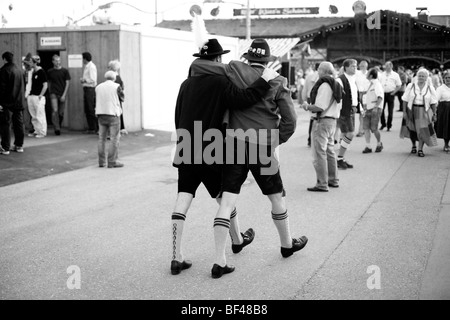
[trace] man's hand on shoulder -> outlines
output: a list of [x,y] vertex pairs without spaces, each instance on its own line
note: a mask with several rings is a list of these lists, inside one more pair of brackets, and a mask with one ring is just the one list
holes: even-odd
[[266,81],[268,82],[278,77],[279,75],[279,73],[274,70],[270,68],[265,68],[265,69],[261,77]]

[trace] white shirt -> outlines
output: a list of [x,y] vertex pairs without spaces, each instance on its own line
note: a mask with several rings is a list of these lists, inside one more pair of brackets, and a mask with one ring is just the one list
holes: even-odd
[[342,103],[338,103],[333,98],[333,102],[330,108],[330,103],[332,98],[333,92],[329,84],[324,83],[319,87],[315,103],[314,105],[324,110],[328,110],[326,112],[321,114],[320,117],[326,117],[339,118],[341,109]]
[[383,87],[385,93],[390,93],[396,90],[397,87],[401,87],[402,83],[399,74],[396,72],[392,71],[388,74],[386,71],[380,74],[379,80],[381,83]]
[[356,73],[356,82],[359,92],[366,92],[368,89],[371,83],[367,78],[367,74],[368,72],[367,70],[364,72],[360,70],[357,70]]
[[[384,91],[381,84],[378,79],[374,79],[369,82],[369,87],[367,92],[368,93],[363,96],[363,104],[366,104],[367,111],[375,108],[377,104],[378,98],[381,97],[384,101]],[[378,105],[378,108],[382,109],[383,107],[383,101]]]
[[450,102],[450,88],[446,85],[444,84],[442,85],[436,89],[436,92],[437,100],[440,101]]
[[100,84],[95,88],[96,94],[96,115],[107,115],[120,116],[122,113],[122,109],[120,105],[120,102],[118,94],[118,89],[120,85],[116,83],[111,80],[107,80]]
[[95,88],[97,85],[97,69],[95,65],[91,60],[90,62],[86,64],[84,69],[83,72],[83,79],[87,82],[83,82],[82,86],[85,87],[91,87]]

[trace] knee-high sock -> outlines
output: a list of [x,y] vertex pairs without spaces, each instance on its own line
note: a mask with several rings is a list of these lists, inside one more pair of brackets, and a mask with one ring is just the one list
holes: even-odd
[[239,223],[237,211],[235,208],[234,210],[231,214],[230,221],[230,234],[231,240],[233,244],[241,244],[243,243],[243,239],[241,233]]
[[230,220],[219,218],[214,219],[214,230],[215,246],[216,252],[215,263],[222,267],[226,267],[226,261],[225,250],[227,238],[229,232],[230,226]]
[[186,220],[186,216],[185,214],[177,213],[173,213],[172,218],[172,237],[173,245],[172,249],[173,251],[172,256],[172,260],[175,260],[180,262],[184,261],[182,250],[182,238],[185,220]]
[[288,212],[286,211],[285,213],[281,214],[276,214],[272,213],[272,218],[277,229],[279,234],[281,245],[282,247],[287,248],[292,248],[292,238],[290,233],[289,220]]
[[341,142],[341,149],[340,147],[338,158],[343,158],[353,139],[346,136],[344,136]]

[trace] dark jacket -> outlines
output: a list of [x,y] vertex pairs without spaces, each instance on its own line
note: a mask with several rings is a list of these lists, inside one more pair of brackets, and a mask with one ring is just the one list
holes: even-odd
[[22,110],[24,105],[24,79],[23,72],[13,63],[6,63],[0,70],[0,105],[12,111],[15,110]]
[[342,107],[341,112],[341,116],[348,117],[353,114],[354,114],[354,112],[352,104],[352,94],[350,84],[347,78],[343,73],[342,75],[338,77],[340,78],[343,84],[344,93]]
[[343,95],[343,91],[341,86],[333,77],[329,76],[323,76],[317,81],[312,89],[310,94],[311,104],[315,104],[316,99],[319,88],[323,83],[325,83],[329,84],[332,89],[333,93],[333,96],[337,103],[339,103],[342,99]]
[[[184,132],[189,132],[191,141],[191,160],[190,164],[200,164],[198,159],[202,159],[203,150],[213,142],[203,141],[203,135],[208,129],[216,129],[221,130],[223,135],[223,118],[226,110],[231,107],[237,109],[249,107],[261,99],[266,93],[270,86],[264,79],[258,78],[248,89],[240,89],[231,83],[225,76],[213,75],[198,75],[192,76],[183,82],[180,88],[176,104],[175,115],[175,126],[177,130],[177,149],[174,161],[174,166],[179,166],[183,155],[179,153],[186,145],[180,145],[180,129],[184,129]],[[201,122],[201,132],[193,132],[195,127],[195,122]],[[202,148],[195,148],[195,141],[202,141]]]
[[[271,137],[271,130],[279,129],[279,135],[278,139],[280,144],[287,142],[294,133],[296,129],[297,117],[292,99],[290,90],[287,86],[287,78],[280,76],[270,81],[271,88],[263,98],[250,108],[243,110],[231,110],[228,121],[230,129],[242,129],[248,133],[249,141],[254,143],[269,144],[276,145],[275,137]],[[252,67],[245,63],[238,61],[233,61],[227,65],[199,59],[192,63],[192,71],[210,72],[210,74],[218,74],[225,75],[236,85],[241,88],[245,88],[262,75],[264,68],[256,67]],[[260,130],[268,130],[268,141],[259,141],[259,138],[252,136],[250,129],[254,129],[256,133]]]

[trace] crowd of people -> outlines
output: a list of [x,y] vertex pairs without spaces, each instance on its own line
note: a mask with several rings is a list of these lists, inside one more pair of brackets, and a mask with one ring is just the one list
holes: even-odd
[[[278,75],[267,78],[267,63],[273,60],[267,42],[261,39],[255,39],[244,57],[248,63],[233,61],[228,64],[222,64],[221,56],[226,53],[215,39],[211,39],[194,56],[198,58],[192,63],[188,78],[181,86],[177,100],[175,122],[178,137],[174,165],[178,170],[178,196],[172,216],[172,236],[173,252],[170,270],[175,276],[193,265],[183,254],[181,242],[188,212],[198,187],[203,183],[213,199],[217,200],[219,207],[214,223],[214,233],[216,254],[211,274],[214,279],[234,271],[236,267],[227,265],[225,246],[228,232],[231,238],[232,251],[236,254],[252,242],[256,232],[251,228],[244,233],[240,232],[236,202],[242,186],[250,171],[262,192],[272,203],[272,218],[280,237],[281,255],[286,258],[305,247],[308,241],[308,237],[291,238],[288,210],[285,201],[285,191],[280,173],[277,151],[279,145],[287,142],[296,130],[296,117],[291,90],[287,87],[287,79]],[[414,75],[410,75],[400,67],[397,73],[389,60],[382,68],[376,67],[369,68],[369,62],[346,59],[338,71],[332,63],[325,61],[316,65],[313,71],[307,74],[301,82],[300,99],[302,108],[311,113],[308,143],[312,147],[313,163],[317,178],[315,186],[306,189],[311,192],[327,192],[332,188],[339,188],[339,171],[354,168],[345,157],[357,131],[357,137],[365,136],[366,146],[361,153],[381,153],[384,148],[380,131],[392,129],[395,98],[400,100],[399,111],[403,111],[403,125],[400,136],[410,138],[415,151],[420,157],[424,157],[423,146],[436,146],[436,138],[442,138],[445,142],[445,151],[449,153],[450,103],[450,73],[446,72],[439,87],[435,89],[430,72],[423,67]],[[225,161],[211,164],[203,158],[205,150],[211,147],[210,141],[204,142],[202,148],[186,150],[186,132],[193,136],[204,133],[213,128],[224,133],[223,146]],[[264,77],[270,88],[254,87]],[[275,164],[276,170],[262,173],[270,164]],[[244,156],[239,163],[239,145],[243,146]],[[356,129],[354,120],[359,113],[360,125]],[[262,154],[270,155],[269,163],[263,161]],[[195,130],[195,123],[200,121],[202,130]],[[372,133],[376,139],[375,149],[371,144]],[[235,137],[236,129],[247,134]],[[253,102],[248,96],[248,89],[253,91]],[[262,140],[259,133],[267,131]],[[227,98],[221,96],[227,92]],[[194,158],[201,160],[194,163]]]
[[[39,56],[28,53],[22,62],[22,69],[14,63],[14,54],[6,51],[2,56],[4,64],[0,71],[0,136],[1,140],[0,155],[8,155],[12,152],[24,153],[25,127],[29,127],[28,137],[41,139],[46,137],[48,128],[46,110],[47,96],[50,100],[51,108],[51,120],[55,135],[60,137],[71,79],[69,71],[61,65],[61,58],[57,54],[52,57],[53,68],[46,71],[41,66],[41,60]],[[109,62],[104,82],[98,85],[97,80],[97,67],[92,61],[92,56],[89,52],[82,53],[83,61],[83,74],[80,80],[83,90],[84,110],[88,126],[87,134],[99,134],[98,150],[100,167],[117,168],[124,167],[118,160],[118,149],[121,134],[127,134],[123,119],[124,84],[119,74],[120,62],[115,60]],[[106,157],[105,147],[107,140],[112,140]],[[11,126],[14,133],[15,142],[11,146]],[[31,123],[25,123],[24,113],[31,119]]]
[[[222,56],[227,53],[216,39],[209,39],[194,55],[197,59],[191,64],[188,79],[180,86],[175,111],[175,125],[177,132],[177,148],[173,162],[178,171],[178,195],[171,218],[172,259],[170,269],[172,274],[176,275],[191,267],[193,263],[183,255],[182,239],[188,211],[200,185],[204,185],[211,196],[219,205],[214,222],[215,255],[211,275],[216,279],[234,271],[235,267],[227,264],[225,245],[230,234],[232,253],[237,254],[253,242],[255,231],[251,228],[241,233],[236,205],[242,186],[251,172],[261,191],[271,202],[270,214],[279,236],[281,257],[287,258],[304,248],[308,242],[307,236],[293,237],[290,228],[288,211],[278,157],[278,147],[288,141],[296,131],[297,115],[287,79],[266,66],[275,59],[266,40],[256,38],[243,56],[248,62],[233,61],[228,64],[222,64]],[[305,76],[299,96],[302,108],[311,113],[308,140],[312,153],[317,183],[306,190],[313,192],[329,192],[330,188],[339,188],[339,169],[344,170],[355,168],[345,157],[357,131],[356,137],[365,137],[366,145],[362,153],[381,153],[384,148],[380,131],[392,129],[395,97],[399,99],[400,109],[403,113],[400,137],[410,139],[412,144],[411,153],[424,157],[424,146],[437,146],[437,139],[444,139],[444,151],[450,153],[450,70],[440,75],[421,67],[415,75],[401,68],[394,71],[392,62],[387,61],[383,67],[369,67],[369,62],[346,58],[339,70],[329,61],[320,62]],[[68,71],[62,67],[60,56],[53,56],[53,68],[46,72],[40,67],[40,56],[28,54],[23,61],[24,69],[15,66],[12,52],[5,52],[2,56],[5,65],[0,69],[0,111],[1,155],[8,155],[11,151],[22,152],[25,134],[23,112],[26,108],[32,117],[33,131],[28,135],[42,140],[47,134],[45,98],[48,89],[52,107],[52,123],[56,135],[60,135],[71,77]],[[99,167],[120,168],[125,166],[117,159],[123,120],[124,85],[119,75],[120,61],[110,61],[103,83],[97,84],[97,69],[89,52],[82,53],[84,66],[81,82],[84,95],[84,109],[88,126],[87,134],[99,134],[98,147]],[[198,145],[193,142],[198,134],[215,137]],[[214,145],[213,163],[204,157],[211,150]],[[10,145],[11,124],[14,134],[14,146]],[[372,133],[376,139],[375,149],[371,143]],[[356,115],[359,115],[359,127],[355,126]],[[107,153],[106,146],[108,138],[111,142]]]

